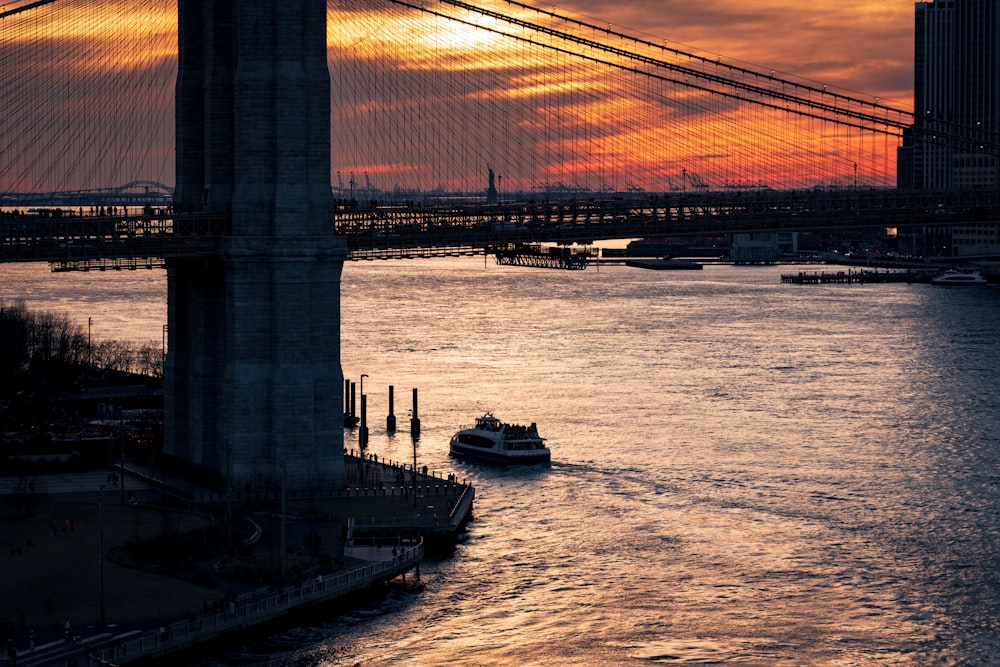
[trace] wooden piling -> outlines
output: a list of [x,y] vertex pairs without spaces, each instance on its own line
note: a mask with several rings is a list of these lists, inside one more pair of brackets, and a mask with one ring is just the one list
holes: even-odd
[[420,422],[418,414],[418,389],[413,387],[412,394],[412,399],[413,403],[412,416],[410,422],[410,426],[411,436],[414,438],[419,438],[420,430]]
[[360,398],[361,400],[361,418],[359,434],[359,447],[363,453],[366,449],[368,442],[367,409],[367,397],[363,393]]
[[389,387],[389,396],[388,403],[389,407],[388,414],[386,421],[386,430],[390,433],[394,433],[396,430],[396,418],[394,414],[394,388],[391,384]]

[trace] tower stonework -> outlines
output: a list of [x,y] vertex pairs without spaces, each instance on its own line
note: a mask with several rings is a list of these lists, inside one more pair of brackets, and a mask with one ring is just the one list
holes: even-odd
[[340,277],[347,252],[344,240],[332,235],[333,203],[330,182],[330,82],[326,50],[326,4],[324,0],[179,0],[179,69],[177,87],[177,185],[174,208],[182,214],[231,215],[232,229],[213,258],[173,260],[168,264],[168,348],[165,389],[165,454],[242,491],[246,487],[275,489],[281,484],[303,489],[341,485],[344,481],[342,374],[340,363]]

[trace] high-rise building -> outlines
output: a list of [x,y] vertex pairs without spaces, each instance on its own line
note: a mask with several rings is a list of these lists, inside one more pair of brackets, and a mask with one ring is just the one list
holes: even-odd
[[936,136],[942,135],[954,116],[954,76],[954,0],[943,0],[935,2],[917,2],[916,7],[915,27],[914,92],[915,124],[911,138],[913,149],[913,187],[920,189],[947,189],[952,186],[951,171],[951,150],[947,145],[936,140]]
[[956,7],[955,14],[954,70],[955,118],[959,135],[954,164],[954,188],[961,189],[995,188],[999,185],[996,140],[1000,127],[1000,50],[997,43],[1000,32],[1000,11],[997,0],[955,0]]
[[1000,49],[997,44],[1000,33],[1000,11],[997,0],[937,0],[916,3],[915,14],[914,89],[915,123],[899,153],[899,186],[931,190],[997,188],[1000,184],[1000,170],[997,157],[997,138],[1000,131]]

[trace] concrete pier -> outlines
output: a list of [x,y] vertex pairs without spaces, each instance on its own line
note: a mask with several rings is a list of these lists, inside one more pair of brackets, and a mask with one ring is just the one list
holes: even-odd
[[[106,471],[37,477],[34,522],[0,525],[0,540],[11,543],[33,536],[31,559],[11,559],[8,596],[0,600],[0,618],[16,619],[19,610],[27,610],[26,627],[40,630],[33,651],[28,646],[26,629],[17,636],[18,664],[41,666],[86,663],[85,655],[94,655],[112,664],[127,664],[169,655],[277,620],[292,612],[339,601],[417,568],[426,550],[445,548],[471,518],[475,489],[451,475],[414,474],[407,464],[351,454],[346,457],[347,486],[291,494],[284,505],[288,516],[277,516],[281,492],[243,493],[231,502],[184,479],[162,475],[160,471],[133,466],[121,470],[138,505],[105,503],[103,510],[94,501],[94,491],[105,479]],[[240,543],[242,561],[272,563],[280,526],[289,533],[288,545],[302,545],[305,534],[323,534],[322,548],[334,558],[335,566],[309,577],[293,576],[281,584],[269,583],[256,588],[216,567],[223,554],[202,559],[193,569],[171,575],[154,568],[123,567],[109,562],[110,578],[119,584],[108,589],[112,626],[97,622],[97,585],[90,576],[63,578],[50,576],[52,572],[75,572],[98,548],[95,530],[101,512],[107,512],[108,549],[138,538],[149,539],[160,534],[164,513],[170,513],[170,524],[181,533],[210,523],[207,514],[227,505],[259,525],[256,535]],[[71,539],[46,539],[46,520],[55,507],[73,517],[78,529]],[[49,629],[52,614],[43,608],[46,597],[55,600],[60,614],[72,615],[74,641],[68,643]],[[353,525],[351,540],[345,543],[341,527]],[[212,568],[212,588],[206,588],[205,568]],[[163,495],[182,502],[161,504]],[[226,598],[226,606],[204,604]],[[266,557],[263,562],[252,557],[256,550]],[[121,605],[131,605],[127,614]]]
[[390,433],[394,433],[396,430],[396,417],[394,413],[394,387],[390,385],[388,391],[388,411],[389,413],[386,420],[386,430]]

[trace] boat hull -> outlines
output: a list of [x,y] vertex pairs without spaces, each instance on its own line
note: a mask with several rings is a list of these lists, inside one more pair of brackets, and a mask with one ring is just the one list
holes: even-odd
[[449,451],[452,456],[505,465],[534,465],[540,463],[551,463],[552,455],[548,452],[527,452],[514,456],[489,449],[480,449],[476,447],[465,447],[452,445]]
[[949,271],[931,279],[931,284],[941,286],[978,286],[988,284],[987,280],[979,273],[965,273],[953,271]]
[[450,447],[450,454],[454,456],[502,465],[530,465],[542,463],[551,463],[551,454],[547,449],[543,450],[516,452],[505,452],[453,443]]

